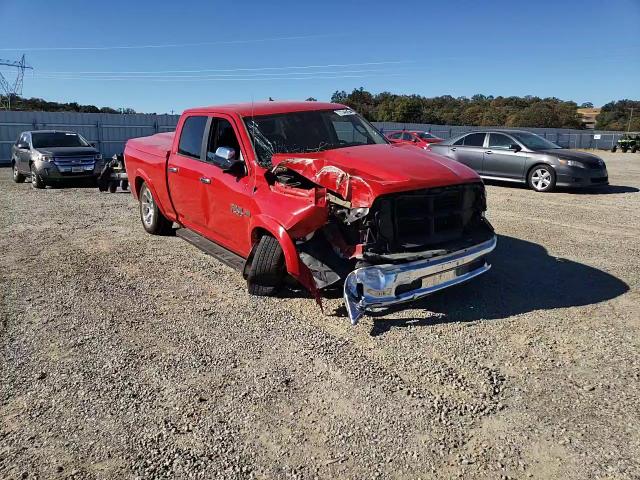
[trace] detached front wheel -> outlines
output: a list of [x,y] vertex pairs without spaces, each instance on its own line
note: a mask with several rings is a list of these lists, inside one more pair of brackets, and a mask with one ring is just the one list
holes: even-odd
[[163,235],[169,233],[173,223],[167,219],[160,211],[151,191],[147,186],[146,183],[143,183],[140,190],[139,199],[140,214],[142,223],[144,228],[148,233],[156,235]]
[[540,192],[549,192],[554,189],[556,182],[556,177],[555,172],[552,167],[545,165],[537,165],[532,168],[528,176],[528,185],[534,190]]
[[269,235],[264,235],[260,239],[255,252],[247,277],[248,290],[251,295],[262,296],[272,296],[279,290],[282,284],[285,272],[284,257],[283,251],[277,239]]

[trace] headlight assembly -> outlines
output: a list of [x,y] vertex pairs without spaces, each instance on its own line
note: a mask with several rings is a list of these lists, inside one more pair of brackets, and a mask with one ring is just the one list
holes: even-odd
[[50,155],[44,154],[39,152],[35,154],[35,160],[37,160],[47,162],[51,162],[53,159],[54,158]]
[[566,166],[581,168],[586,168],[584,164],[578,161],[572,160],[559,159],[559,163]]

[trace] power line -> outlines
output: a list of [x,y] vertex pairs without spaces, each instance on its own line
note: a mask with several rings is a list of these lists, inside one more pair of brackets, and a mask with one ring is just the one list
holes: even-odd
[[168,73],[195,73],[218,72],[254,72],[261,71],[307,69],[324,68],[340,68],[345,67],[368,66],[403,64],[417,63],[414,61],[406,60],[400,61],[392,61],[370,62],[355,63],[335,64],[313,65],[291,66],[268,67],[246,68],[218,69],[179,70],[134,71],[45,71],[39,70],[40,73],[51,74],[145,74]]
[[302,35],[264,38],[258,39],[242,39],[222,41],[166,44],[129,45],[103,46],[78,46],[56,47],[30,47],[0,48],[0,51],[76,51],[117,50],[140,49],[180,48],[185,47],[213,46],[218,45],[227,45],[260,43],[276,41],[298,40],[339,37],[345,36],[340,34],[327,34],[323,35]]

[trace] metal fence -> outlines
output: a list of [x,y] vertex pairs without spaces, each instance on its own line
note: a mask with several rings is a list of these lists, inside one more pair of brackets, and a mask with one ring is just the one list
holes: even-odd
[[[596,149],[610,149],[624,133],[615,131],[581,130],[573,129],[543,128],[536,128],[518,127],[518,129],[533,132],[565,148]],[[374,125],[384,133],[395,130],[416,130],[429,132],[439,137],[446,139],[468,132],[478,130],[483,130],[491,127],[465,126],[455,126],[428,124],[382,122],[374,122]],[[494,128],[504,128],[506,127],[492,127]]]
[[[174,130],[178,120],[179,115],[125,114],[105,114],[62,112],[28,112],[0,111],[0,163],[9,163],[11,155],[11,146],[16,140],[20,132],[28,130],[55,129],[76,131],[95,144],[102,154],[107,157],[123,151],[127,139]],[[566,148],[583,148],[610,149],[624,132],[574,130],[568,129],[533,128],[522,129],[536,133]],[[382,122],[378,122],[374,124],[384,132],[406,129],[427,131],[446,139],[467,132],[484,128],[484,127]]]
[[151,135],[156,133],[174,130],[178,120],[179,115],[123,114],[110,114],[59,112],[28,112],[0,111],[0,163],[9,163],[11,156],[11,145],[15,143],[20,133],[27,130],[38,130],[47,129],[70,130],[78,132],[90,142],[95,143],[97,147],[104,156],[109,157],[116,153],[121,153],[124,149],[125,141],[131,138]]

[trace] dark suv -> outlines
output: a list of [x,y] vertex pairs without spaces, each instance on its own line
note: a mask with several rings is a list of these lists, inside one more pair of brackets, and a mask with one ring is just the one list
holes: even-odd
[[30,176],[33,188],[43,188],[48,184],[58,181],[72,179],[84,179],[97,178],[103,166],[102,156],[94,146],[77,133],[68,131],[42,130],[22,132],[12,147],[11,161],[14,181],[20,183],[24,181],[26,176]]

